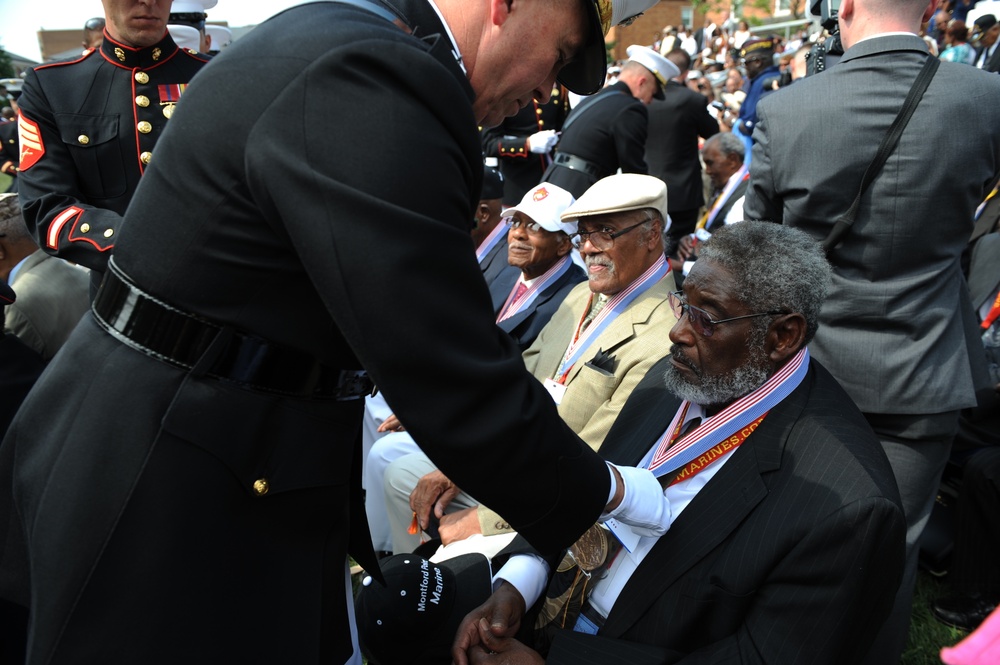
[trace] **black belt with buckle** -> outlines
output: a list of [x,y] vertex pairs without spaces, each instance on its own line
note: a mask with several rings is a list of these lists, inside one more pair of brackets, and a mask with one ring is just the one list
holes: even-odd
[[237,383],[246,388],[298,397],[331,398],[342,401],[359,399],[372,392],[373,385],[364,370],[344,370],[328,367],[306,352],[291,348],[211,322],[167,304],[144,292],[129,281],[111,260],[92,308],[97,322],[110,334],[127,345],[169,364],[188,370],[194,368],[221,334],[228,338],[220,349],[213,349],[214,358],[204,372],[208,376]]
[[568,153],[562,152],[557,152],[554,161],[555,164],[574,170],[580,171],[599,179],[604,177],[610,173],[607,170],[592,162]]

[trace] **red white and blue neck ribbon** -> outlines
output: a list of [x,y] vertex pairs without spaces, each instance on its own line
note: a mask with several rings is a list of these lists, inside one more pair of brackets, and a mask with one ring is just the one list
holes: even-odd
[[590,344],[636,299],[657,283],[670,271],[670,266],[662,254],[648,269],[628,286],[610,299],[582,334],[578,332],[576,337],[572,340],[554,377],[558,381],[563,382],[566,375]]
[[509,229],[506,223],[500,222],[483,241],[476,251],[477,262],[481,263],[484,258],[506,235]]
[[650,469],[657,478],[674,472],[690,463],[727,438],[739,433],[760,418],[797,388],[807,373],[809,364],[809,351],[804,347],[760,387],[734,402],[715,415],[705,420],[697,427],[671,444],[675,432],[679,431],[683,414],[687,412],[688,402],[682,403],[669,426],[641,463],[641,467]]
[[515,284],[510,293],[496,320],[496,324],[511,317],[530,306],[542,291],[563,276],[572,266],[572,258],[568,253],[540,276],[532,281],[532,283],[519,298],[515,298],[520,282],[520,278]]
[[719,211],[729,199],[733,192],[744,180],[749,178],[749,173],[748,166],[744,164],[734,175],[730,177],[722,192],[716,199],[712,207],[707,216],[704,228],[711,227]]

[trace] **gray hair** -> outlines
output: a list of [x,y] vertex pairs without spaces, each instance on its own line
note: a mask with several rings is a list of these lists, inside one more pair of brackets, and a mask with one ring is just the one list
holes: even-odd
[[745,144],[736,134],[729,132],[718,133],[707,139],[703,147],[703,151],[711,144],[716,146],[716,147],[724,158],[734,155],[738,156],[741,163],[745,157]]
[[807,323],[805,344],[811,340],[819,326],[819,313],[829,287],[832,271],[819,242],[799,230],[770,222],[747,221],[726,226],[715,232],[707,242],[699,247],[699,261],[707,259],[716,262],[732,274],[739,290],[734,296],[754,312],[780,311],[804,315]]
[[30,235],[22,217],[18,194],[0,194],[0,236],[4,236],[11,242],[21,242],[28,239],[34,242]]

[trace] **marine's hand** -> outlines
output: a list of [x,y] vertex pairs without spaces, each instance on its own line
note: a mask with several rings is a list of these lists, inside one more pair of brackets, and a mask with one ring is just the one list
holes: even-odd
[[405,431],[405,427],[401,423],[395,414],[391,414],[377,427],[377,432],[381,433],[384,432],[400,432]]
[[410,508],[416,515],[421,529],[426,529],[429,524],[430,511],[433,509],[436,517],[440,518],[444,516],[444,510],[461,490],[440,471],[436,469],[421,478],[410,495]]
[[462,540],[476,534],[482,533],[477,507],[471,507],[441,517],[438,530],[443,545]]
[[625,489],[619,505],[612,502],[611,507],[606,510],[607,516],[631,527],[634,532],[644,536],[660,536],[669,529],[671,513],[670,504],[664,494],[662,486],[650,470],[633,467],[610,465],[616,473],[616,478],[619,482],[616,498],[620,495],[620,490]]
[[542,130],[528,137],[527,141],[527,145],[530,152],[538,154],[544,154],[549,152],[555,145],[558,141],[558,137],[555,130]]
[[513,651],[518,651],[515,645],[510,645],[502,638],[512,638],[517,632],[526,609],[524,599],[514,586],[504,580],[486,602],[468,614],[460,624],[452,650],[453,661],[458,665],[466,665],[479,662],[516,663],[545,662],[540,660],[534,661],[493,661],[476,659],[488,655],[483,645],[489,643],[488,650],[497,651],[497,639],[501,642],[500,646]]

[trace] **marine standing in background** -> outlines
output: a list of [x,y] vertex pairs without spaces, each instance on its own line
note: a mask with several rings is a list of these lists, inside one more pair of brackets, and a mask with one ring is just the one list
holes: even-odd
[[485,157],[495,157],[504,179],[503,204],[508,207],[517,205],[525,194],[541,182],[542,176],[552,159],[552,149],[558,139],[557,135],[570,111],[569,98],[562,86],[557,85],[553,89],[550,101],[543,103],[533,100],[516,114],[506,119],[498,126],[483,130],[483,149]]
[[20,101],[19,129],[21,152],[19,187],[25,221],[44,251],[92,269],[92,295],[96,290],[122,223],[122,218],[159,139],[187,84],[207,61],[203,56],[179,49],[166,31],[170,0],[103,0],[107,22],[101,46],[73,60],[40,65],[28,71]]

